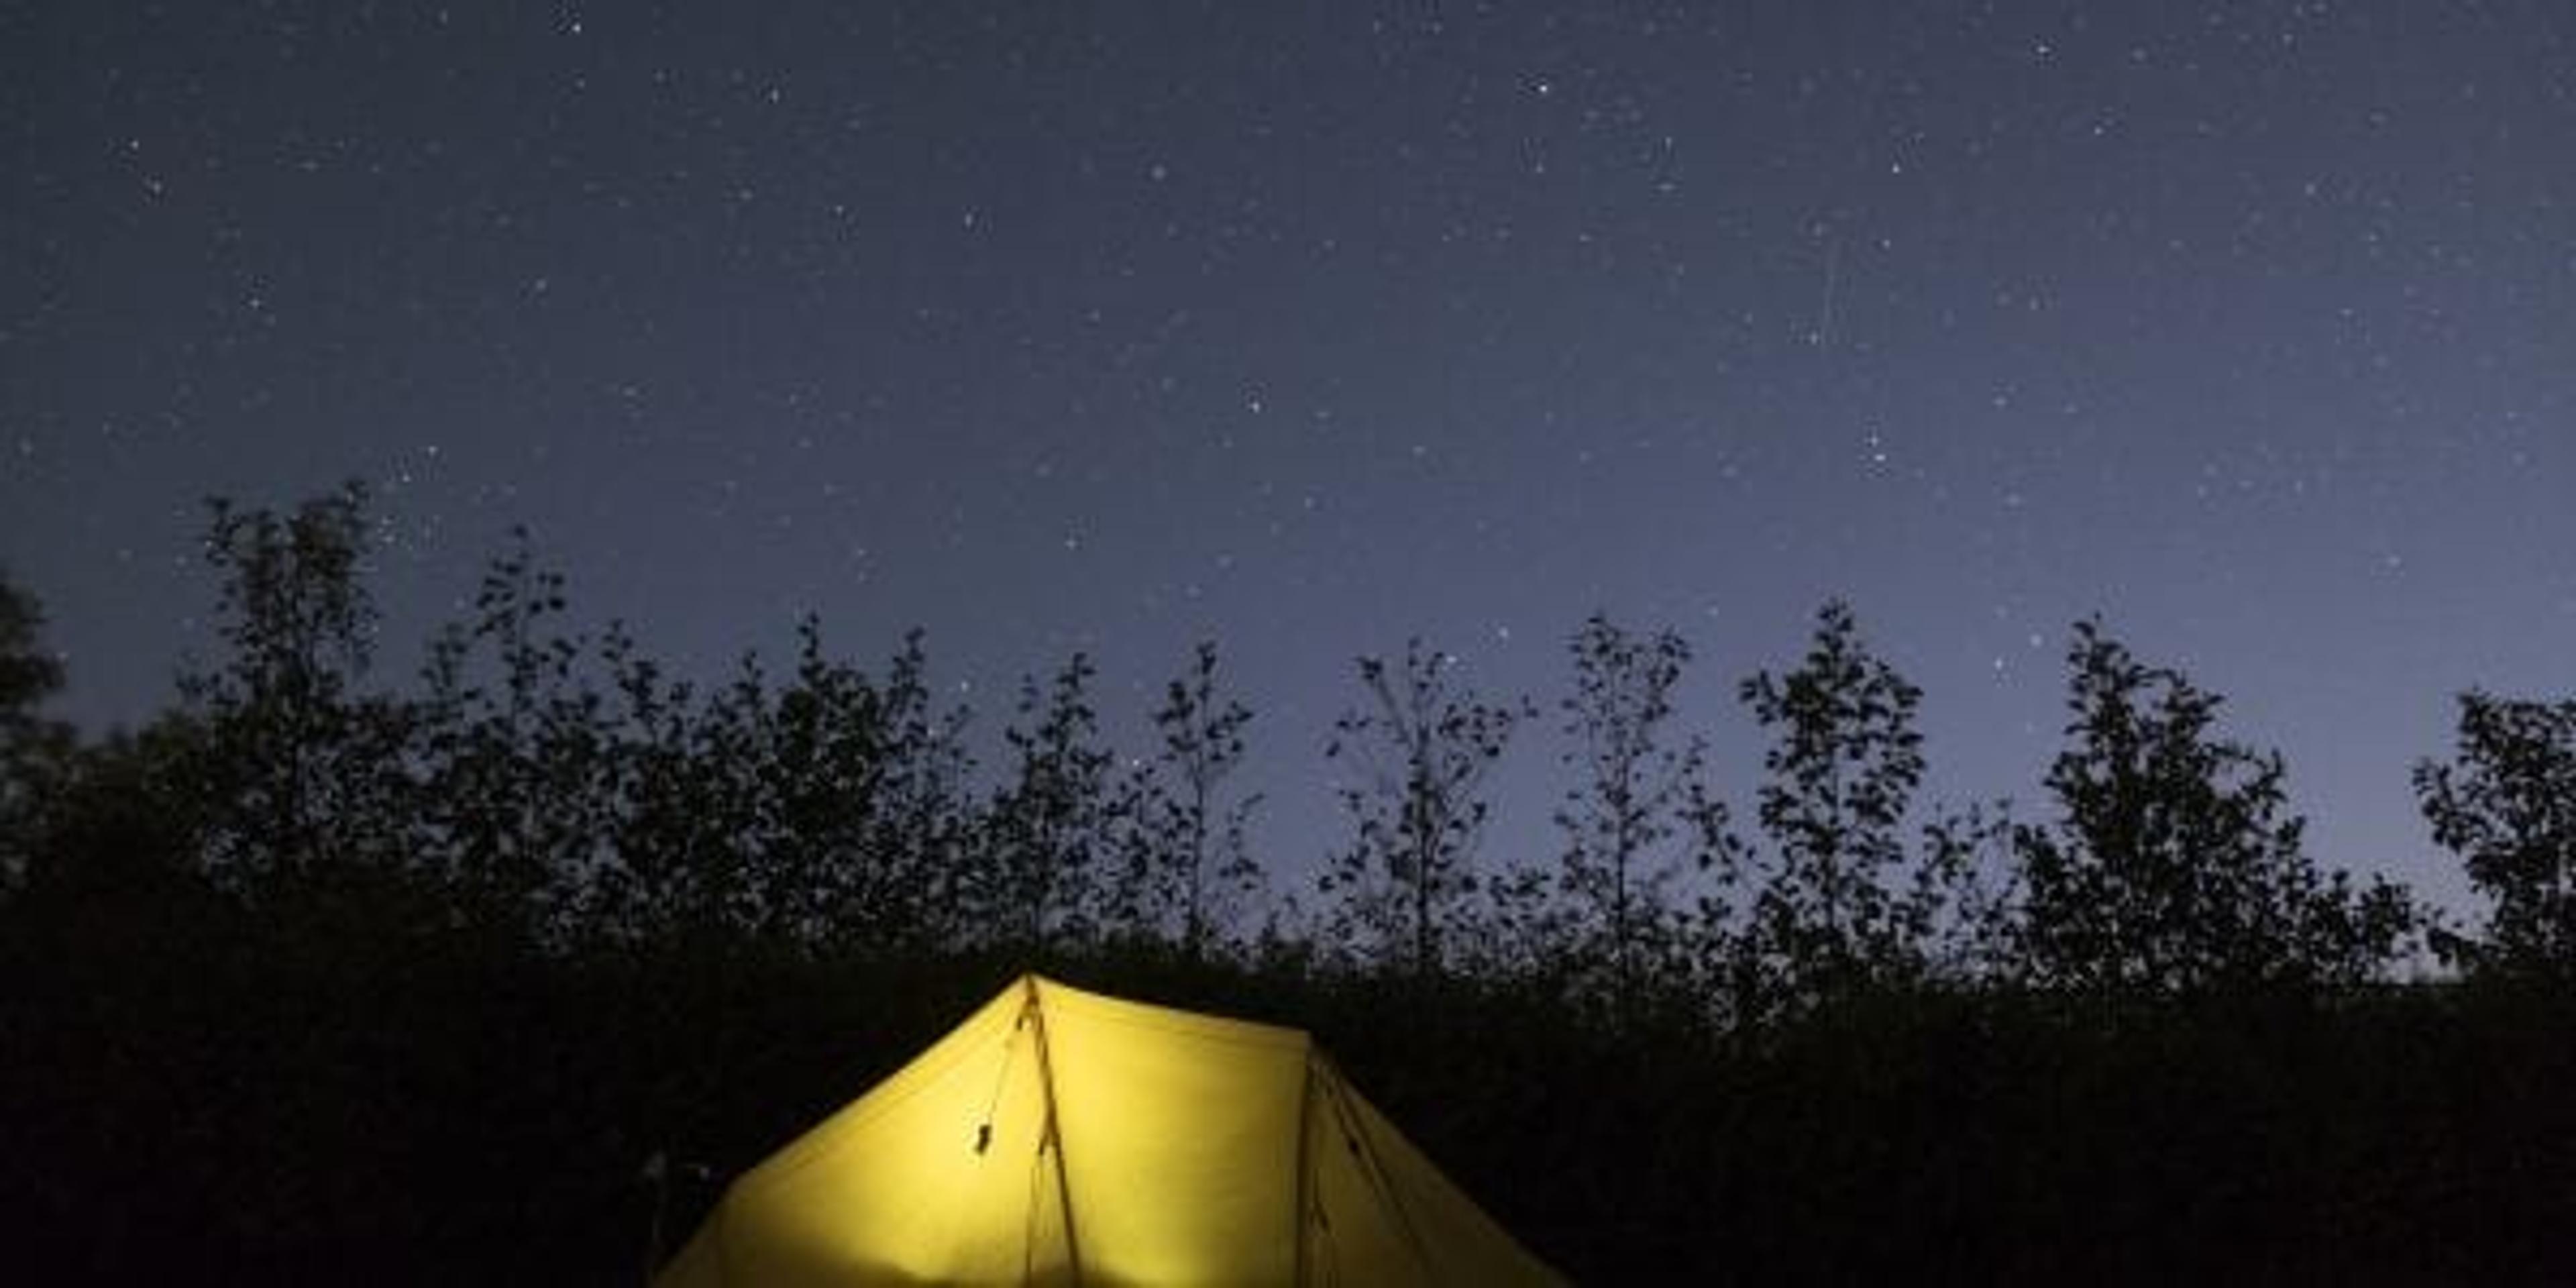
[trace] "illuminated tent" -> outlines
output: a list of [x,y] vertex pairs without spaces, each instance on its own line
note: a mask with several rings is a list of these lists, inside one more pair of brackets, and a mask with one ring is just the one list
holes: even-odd
[[825,1284],[1266,1285],[1317,1284],[1556,1284],[1561,1278],[1515,1243],[1348,1085],[1303,1032],[1124,1002],[1032,976],[1021,979],[907,1066],[739,1178],[657,1282],[663,1288],[794,1288]]

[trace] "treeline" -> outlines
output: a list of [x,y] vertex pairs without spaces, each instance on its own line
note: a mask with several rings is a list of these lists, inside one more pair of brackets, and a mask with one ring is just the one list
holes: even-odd
[[[1591,617],[1570,636],[1567,687],[1548,702],[1478,693],[1432,643],[1361,661],[1331,747],[1348,834],[1319,864],[1264,865],[1246,841],[1262,797],[1238,772],[1260,727],[1209,643],[1189,655],[1153,710],[1150,748],[1108,745],[1083,655],[1023,684],[991,765],[977,763],[965,708],[941,701],[918,633],[873,667],[834,655],[810,618],[791,659],[707,685],[659,666],[624,628],[575,630],[562,582],[519,537],[407,686],[371,686],[366,497],[354,488],[280,512],[215,505],[203,552],[219,583],[221,653],[183,674],[174,706],[136,730],[85,740],[41,711],[59,681],[32,597],[0,584],[0,1031],[0,1126],[17,1145],[0,1196],[20,1245],[80,1276],[133,1279],[192,1262],[277,1278],[341,1277],[351,1256],[398,1259],[393,1277],[631,1279],[694,1220],[722,1178],[867,1085],[1018,970],[1316,1029],[1372,1094],[1541,1251],[1583,1279],[1955,1273],[1980,1278],[2531,1274],[2566,1259],[2576,1234],[2576,703],[2463,694],[2458,745],[2416,772],[2422,814],[2491,906],[2481,925],[2456,926],[2386,879],[2358,880],[2309,852],[2279,757],[2226,735],[2219,698],[2084,621],[2071,632],[2067,729],[2034,815],[1926,803],[1918,689],[1870,649],[1850,608],[1826,604],[1804,654],[1737,686],[1768,751],[1750,786],[1719,782],[1675,698],[1693,655],[1682,637]],[[1494,765],[1548,727],[1565,750],[1549,860],[1499,864],[1482,852]]]

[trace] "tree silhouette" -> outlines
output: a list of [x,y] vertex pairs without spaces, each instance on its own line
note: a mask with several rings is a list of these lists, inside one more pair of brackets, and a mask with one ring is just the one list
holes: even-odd
[[[513,529],[510,547],[488,564],[477,593],[471,625],[451,625],[433,640],[423,670],[424,697],[415,705],[414,753],[422,779],[425,860],[447,886],[464,920],[538,941],[567,934],[580,887],[603,861],[615,809],[602,697],[576,672],[584,644],[555,625],[567,608],[562,575],[537,564],[526,529]],[[489,680],[481,679],[477,658],[489,656]]]
[[1174,935],[1185,959],[1196,962],[1206,954],[1212,935],[1260,889],[1260,871],[1246,850],[1245,826],[1259,795],[1222,801],[1220,791],[1242,761],[1251,710],[1220,691],[1217,644],[1206,640],[1197,645],[1184,673],[1170,681],[1153,719],[1161,745],[1155,757],[1140,768],[1127,835],[1126,922],[1161,928]]
[[888,805],[889,736],[887,703],[859,668],[826,656],[819,619],[809,614],[797,627],[796,671],[772,704],[761,776],[765,804],[758,817],[760,859],[772,932],[807,948],[907,941],[919,923],[919,870],[886,863],[876,844]]
[[2449,956],[2503,969],[2576,973],[2576,700],[2555,702],[2503,699],[2475,690],[2459,695],[2458,758],[2450,762],[2421,761],[2413,774],[2419,802],[2437,843],[2461,857],[2474,887],[2494,901],[2484,944],[2442,940]]
[[1326,757],[1352,765],[1361,777],[1339,793],[1356,831],[1350,846],[1331,856],[1318,888],[1339,901],[1334,924],[1348,936],[1366,942],[1386,959],[1400,954],[1418,979],[1441,971],[1449,939],[1464,928],[1470,898],[1479,887],[1472,860],[1489,806],[1478,790],[1529,706],[1489,704],[1454,686],[1449,674],[1457,659],[1414,638],[1395,669],[1376,656],[1358,659],[1357,668],[1369,702],[1338,717]]
[[[1557,851],[1498,880],[1475,849],[1493,771],[1529,706],[1483,702],[1420,640],[1362,675],[1330,750],[1356,836],[1323,876],[1331,917],[1229,935],[1247,716],[1206,644],[1165,691],[1147,759],[1113,758],[1093,713],[1089,658],[1026,685],[995,779],[978,779],[961,707],[943,707],[918,631],[875,669],[832,659],[810,617],[788,665],[680,682],[616,626],[572,632],[560,585],[516,539],[406,691],[365,693],[364,514],[346,493],[280,515],[223,506],[207,566],[223,576],[225,648],[190,676],[185,702],[132,732],[82,742],[41,714],[57,679],[32,598],[0,579],[0,1016],[0,1208],[26,1257],[107,1281],[281,1277],[362,1255],[425,1282],[573,1279],[630,1251],[648,1205],[637,1164],[658,1154],[673,1224],[869,1068],[895,1068],[1028,954],[1108,991],[1290,1023],[1325,1035],[1410,1137],[1540,1253],[1585,1280],[1987,1277],[2551,1281],[2576,1196],[2576,1018],[2565,993],[2576,705],[2465,696],[2457,750],[2417,770],[2422,807],[2498,911],[2468,963],[2541,980],[2323,991],[2381,968],[2415,913],[2399,891],[2323,872],[2305,855],[2279,760],[2221,737],[2218,700],[2079,625],[2066,742],[2035,826],[1972,810],[1908,831],[1924,771],[1914,692],[1831,604],[1793,668],[1739,688],[1769,743],[1756,848],[1735,839],[1673,710],[1687,648],[1595,617],[1575,631]],[[1696,919],[1666,906],[1687,855],[1712,868]],[[2024,886],[1998,894],[1970,888],[2000,840]]]
[[962,705],[938,708],[930,684],[925,636],[917,629],[907,633],[879,688],[885,749],[881,783],[882,801],[870,839],[867,878],[885,944],[892,949],[952,943],[964,937],[963,918],[974,873],[968,852],[977,825],[968,783],[975,765],[964,741],[972,713]]
[[1765,987],[1775,995],[1756,1006],[1801,1005],[1856,987],[1918,973],[1940,886],[1919,871],[1906,881],[1905,823],[1926,767],[1914,719],[1921,691],[1866,648],[1848,605],[1830,601],[1819,612],[1808,651],[1797,668],[1780,676],[1760,672],[1740,685],[1740,696],[1774,740],[1764,759],[1766,777],[1757,794],[1757,822],[1769,842],[1770,868],[1752,897],[1740,951],[1759,963]]
[[608,789],[615,803],[609,852],[592,872],[585,893],[588,929],[597,937],[630,945],[672,938],[693,927],[703,937],[725,924],[719,876],[689,862],[689,717],[693,697],[686,684],[667,680],[656,662],[640,653],[624,626],[613,623],[604,631],[598,650],[608,672],[614,705],[606,715]]
[[1004,732],[1016,761],[1016,776],[993,800],[986,822],[990,851],[985,857],[982,913],[989,921],[985,935],[1025,953],[1043,954],[1063,941],[1083,942],[1099,931],[1103,867],[1121,810],[1109,791],[1112,755],[1098,744],[1097,718],[1088,693],[1096,669],[1085,654],[1075,653],[1042,691],[1034,679],[1023,682],[1015,723]]
[[15,888],[36,861],[48,804],[62,792],[74,743],[69,726],[41,717],[39,707],[62,686],[63,672],[58,660],[41,646],[43,614],[39,600],[0,572],[0,896]]
[[2418,919],[2410,899],[2383,879],[2356,893],[2346,873],[2323,873],[2303,849],[2303,820],[2288,813],[2282,758],[2214,735],[2220,699],[2195,687],[2178,671],[2139,664],[2094,621],[2078,623],[2070,650],[2070,747],[2057,757],[2046,779],[2063,817],[2054,827],[2023,826],[2013,833],[2026,887],[2025,961],[2038,982],[2081,990],[2171,995],[2227,984],[2353,982],[2385,966]]
[[34,718],[34,709],[61,687],[64,675],[59,660],[41,647],[41,633],[45,618],[39,600],[0,571],[0,732],[15,732]]
[[362,580],[367,493],[353,482],[336,493],[306,501],[288,516],[214,499],[202,553],[222,578],[218,607],[226,656],[214,670],[191,670],[180,677],[189,730],[194,730],[193,784],[213,819],[206,862],[216,875],[249,893],[324,875],[348,875],[360,861],[381,871],[401,865],[409,784],[403,758],[409,713],[399,702],[354,692],[371,654],[376,610]]
[[1575,904],[1581,955],[1597,976],[1614,1014],[1633,1004],[1647,975],[1670,964],[1681,937],[1679,918],[1667,895],[1684,859],[1700,870],[1720,864],[1727,836],[1723,809],[1706,783],[1706,745],[1696,737],[1671,746],[1667,727],[1674,713],[1674,690],[1692,654],[1686,641],[1669,630],[1640,638],[1595,612],[1568,641],[1574,668],[1574,691],[1560,703],[1570,747],[1563,756],[1578,778],[1553,817],[1564,838],[1558,886]]

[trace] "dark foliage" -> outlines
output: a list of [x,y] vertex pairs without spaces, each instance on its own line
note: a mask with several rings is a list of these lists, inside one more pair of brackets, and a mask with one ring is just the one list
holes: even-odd
[[1769,860],[1751,897],[1747,923],[1731,943],[1722,945],[1739,1020],[1801,1010],[1838,995],[1917,980],[1930,966],[1933,929],[1960,876],[1945,864],[1958,852],[1936,844],[1919,861],[1905,831],[1926,766],[1915,718],[1922,693],[1862,643],[1850,608],[1830,602],[1819,613],[1810,648],[1798,668],[1781,675],[1762,672],[1743,682],[1739,695],[1771,738],[1755,817],[1769,842]]
[[2318,869],[2282,803],[2282,763],[2213,735],[2217,699],[2080,626],[2070,744],[2048,779],[2061,818],[2017,829],[1980,810],[1912,824],[1925,767],[1913,689],[1829,605],[1800,664],[1740,690],[1771,741],[1750,841],[1739,839],[1673,699],[1688,647],[1593,619],[1574,636],[1561,863],[1545,871],[1479,873],[1480,786],[1531,708],[1480,701],[1423,645],[1360,671],[1369,701],[1340,726],[1358,838],[1337,861],[1321,927],[1263,902],[1232,781],[1252,719],[1202,647],[1155,712],[1160,752],[1125,766],[1101,738],[1082,657],[1024,694],[987,788],[915,634],[877,671],[834,659],[811,621],[784,676],[746,663],[709,690],[670,678],[620,628],[572,629],[562,582],[515,542],[409,692],[368,689],[363,497],[351,491],[281,515],[218,506],[211,536],[228,652],[191,672],[173,709],[135,732],[84,742],[40,711],[58,681],[32,597],[0,584],[0,1223],[22,1276],[48,1282],[632,1282],[691,1229],[728,1177],[884,1076],[1018,972],[1040,964],[1087,988],[1309,1028],[1409,1134],[1533,1248],[1585,1281],[2563,1282],[2576,1240],[2576,1004],[2564,984],[2571,707],[2467,697],[2458,759],[2418,775],[2427,815],[2498,909],[2460,980],[2389,984],[2384,972],[2412,904]]
[[1457,659],[1416,639],[1408,640],[1402,660],[1391,669],[1383,658],[1361,657],[1356,665],[1369,702],[1337,719],[1326,757],[1349,764],[1359,777],[1339,792],[1356,830],[1349,847],[1332,855],[1319,885],[1336,899],[1332,923],[1340,937],[1372,953],[1405,961],[1414,974],[1427,977],[1444,969],[1456,940],[1472,935],[1479,879],[1473,862],[1489,807],[1480,787],[1528,710],[1526,704],[1490,704],[1457,687],[1450,673]]
[[2473,690],[2461,696],[2457,761],[2420,763],[2415,780],[2423,812],[2438,843],[2459,855],[2474,886],[2495,901],[2484,942],[2448,938],[2444,945],[2452,957],[2507,970],[2550,973],[2576,980],[2576,701],[2509,700]]
[[2356,891],[2347,873],[2323,871],[2303,849],[2303,821],[2288,813],[2284,761],[2213,734],[2220,701],[2176,671],[2144,665],[2090,622],[2078,625],[2071,651],[2071,747],[2057,758],[2046,781],[2064,817],[2056,827],[2023,827],[2014,832],[2026,884],[2025,963],[2039,983],[2087,991],[2171,995],[2227,987],[2356,982],[2376,975],[2397,956],[2420,917],[2409,896],[2383,880]]
[[41,648],[42,608],[35,598],[0,575],[0,892],[6,892],[26,878],[39,857],[41,839],[52,829],[51,808],[63,789],[57,777],[70,758],[73,732],[66,725],[43,718],[38,709],[63,683],[61,663]]
[[1030,960],[1044,960],[1055,947],[1091,942],[1103,931],[1103,912],[1111,897],[1107,868],[1126,809],[1111,791],[1112,754],[1101,745],[1088,687],[1096,671],[1087,657],[1076,653],[1042,691],[1033,679],[1023,684],[1016,723],[1004,733],[1016,763],[1016,776],[994,801],[986,817],[983,841],[988,858],[972,888],[970,935],[979,941],[998,944]]
[[1262,888],[1262,876],[1247,847],[1246,827],[1259,796],[1224,797],[1225,786],[1243,759],[1251,710],[1219,689],[1219,652],[1214,642],[1201,642],[1183,674],[1169,682],[1153,720],[1160,747],[1129,784],[1126,808],[1125,863],[1111,920],[1150,937],[1170,937],[1187,960],[1200,961],[1238,927]]
[[1640,637],[1596,613],[1571,638],[1574,689],[1561,705],[1570,748],[1563,754],[1577,781],[1554,816],[1564,843],[1556,885],[1566,900],[1564,918],[1573,924],[1560,953],[1577,989],[1588,993],[1590,1007],[1624,1018],[1647,997],[1689,987],[1694,929],[1672,893],[1685,872],[1715,873],[1731,879],[1739,855],[1724,805],[1709,778],[1705,740],[1694,738],[1672,746],[1675,690],[1691,657],[1688,644],[1669,630]]

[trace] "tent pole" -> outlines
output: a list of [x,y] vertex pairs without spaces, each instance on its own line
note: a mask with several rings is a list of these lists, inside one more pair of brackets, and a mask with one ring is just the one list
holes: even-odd
[[1298,1200],[1293,1218],[1294,1236],[1293,1283],[1303,1288],[1310,1283],[1309,1246],[1313,1231],[1315,1198],[1311,1142],[1313,1131],[1314,1099],[1317,1094],[1315,1056],[1310,1047],[1304,1064],[1297,1149]]
[[1399,1189],[1387,1173],[1374,1141],[1347,1100],[1347,1086],[1341,1083],[1336,1071],[1327,1066],[1325,1071],[1334,1101],[1333,1107],[1339,1127],[1358,1159],[1364,1176],[1393,1217],[1418,1268],[1427,1276],[1435,1272],[1436,1263]]
[[1035,975],[1026,977],[1027,1009],[1034,1023],[1034,1042],[1045,1109],[1045,1121],[1040,1146],[1053,1154],[1059,1205],[1063,1215],[1068,1262],[1073,1284],[1078,1287],[1084,1279],[1078,1241],[1075,1213],[1070,1198],[1056,1098],[1046,1017]]

